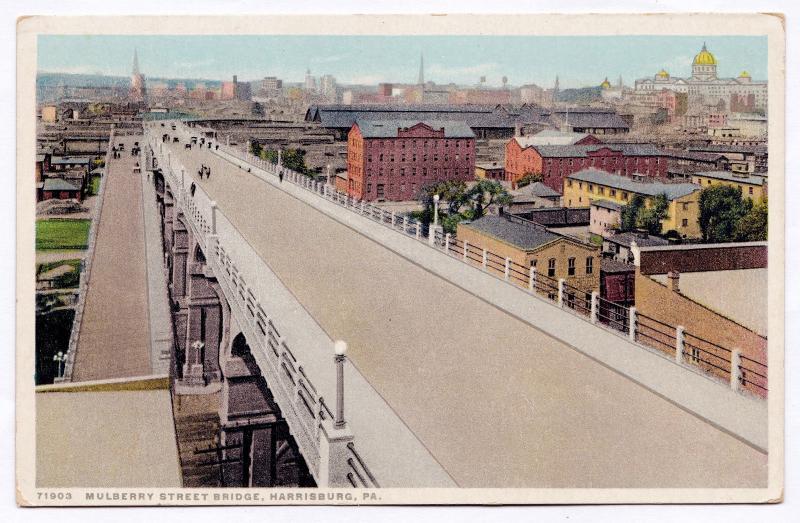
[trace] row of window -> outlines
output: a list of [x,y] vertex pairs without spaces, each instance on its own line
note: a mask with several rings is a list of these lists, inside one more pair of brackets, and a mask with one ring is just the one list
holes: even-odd
[[[455,176],[465,177],[469,177],[470,173],[470,168],[443,168],[435,167],[430,169],[430,174],[435,177],[442,175],[448,178]],[[374,175],[378,177],[382,177],[387,175],[391,177],[395,176],[395,168],[390,168],[386,174],[382,168],[375,172],[371,169],[367,169],[367,176],[371,177]],[[418,167],[408,168],[399,168],[399,175],[404,178],[407,174],[413,177],[417,176],[418,172]],[[429,173],[429,169],[426,167],[421,167],[419,172],[423,178],[428,177]]]
[[[547,276],[552,278],[556,276],[556,258],[548,258]],[[593,275],[594,257],[590,256],[585,258],[585,275]],[[568,276],[576,276],[576,258],[571,256],[568,260]],[[531,263],[531,267],[537,267],[537,260],[533,259]]]
[[[464,140],[441,139],[437,140],[420,140],[424,149],[429,147],[429,141],[432,142],[431,148],[435,149],[439,148],[439,144],[442,143],[444,148],[449,148],[450,143],[454,143],[456,148],[461,148],[462,146],[466,148],[473,148],[474,142],[470,140]],[[395,147],[399,142],[399,148],[405,149],[408,140],[396,140],[371,140],[369,142],[372,146]],[[417,140],[411,140],[411,147],[417,147]]]
[[[385,160],[383,152],[378,155],[378,161],[382,162]],[[368,164],[372,162],[374,157],[370,153],[367,157]],[[460,161],[462,157],[458,154],[454,154],[454,161]],[[417,162],[417,155],[414,153],[411,157],[411,162]],[[403,154],[400,158],[400,162],[407,162],[407,157]],[[446,162],[450,161],[449,155],[445,154],[442,159]],[[393,154],[388,156],[390,162],[395,162],[395,157]],[[433,161],[439,161],[439,154],[433,154]],[[422,157],[422,161],[427,162],[429,157],[425,153]],[[470,160],[470,155],[465,155],[464,160],[469,163]]]

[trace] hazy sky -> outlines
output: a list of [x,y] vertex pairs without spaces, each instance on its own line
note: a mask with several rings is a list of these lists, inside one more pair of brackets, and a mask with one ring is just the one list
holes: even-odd
[[767,38],[756,36],[608,36],[586,37],[514,36],[140,36],[48,36],[39,36],[38,71],[126,75],[130,73],[134,48],[138,49],[141,72],[150,77],[228,79],[235,73],[242,80],[253,80],[273,75],[288,81],[301,81],[308,67],[315,76],[332,73],[339,83],[415,82],[418,76],[420,52],[424,53],[425,79],[441,83],[475,84],[481,76],[486,76],[488,85],[499,85],[504,74],[512,86],[532,82],[549,88],[558,74],[562,88],[598,85],[607,76],[613,84],[621,74],[628,85],[635,79],[652,75],[664,67],[674,76],[689,76],[693,57],[705,42],[719,62],[719,76],[737,76],[743,70],[750,72],[754,79],[767,79]]

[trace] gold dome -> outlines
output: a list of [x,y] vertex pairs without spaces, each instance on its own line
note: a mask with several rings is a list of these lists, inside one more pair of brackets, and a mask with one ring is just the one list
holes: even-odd
[[606,77],[604,81],[601,83],[600,87],[603,89],[609,89],[612,87],[607,77]]
[[665,69],[661,69],[657,74],[658,77],[661,78],[669,78],[669,74]]
[[716,58],[706,48],[705,42],[701,51],[694,57],[693,65],[717,65]]
[[752,76],[746,71],[742,71],[742,72],[739,76],[739,78],[749,78]]

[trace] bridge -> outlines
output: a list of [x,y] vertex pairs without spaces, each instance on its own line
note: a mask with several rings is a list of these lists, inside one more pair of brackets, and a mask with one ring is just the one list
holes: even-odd
[[[447,236],[337,192],[331,187],[218,142],[215,130],[176,122],[176,129],[146,123],[144,163],[154,185],[174,329],[174,395],[221,394],[219,459],[229,484],[271,486],[290,476],[292,484],[367,487],[760,487],[767,483],[766,401],[739,388],[732,363],[729,383],[637,343],[635,310],[627,333],[612,330],[544,298],[526,286],[509,284],[510,266],[494,274],[479,263],[464,263],[470,248]],[[75,373],[79,373],[82,347],[78,346]]]

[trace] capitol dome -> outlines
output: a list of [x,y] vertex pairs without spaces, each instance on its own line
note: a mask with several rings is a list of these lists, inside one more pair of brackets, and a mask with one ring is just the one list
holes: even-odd
[[612,87],[607,77],[606,77],[604,81],[601,83],[600,87],[603,89],[609,89]]
[[717,65],[717,61],[713,54],[708,51],[704,42],[701,52],[694,57],[693,65]]
[[739,78],[749,78],[752,76],[746,71],[742,71],[742,72],[739,76]]
[[664,68],[657,73],[657,77],[662,78],[669,78],[669,74]]

